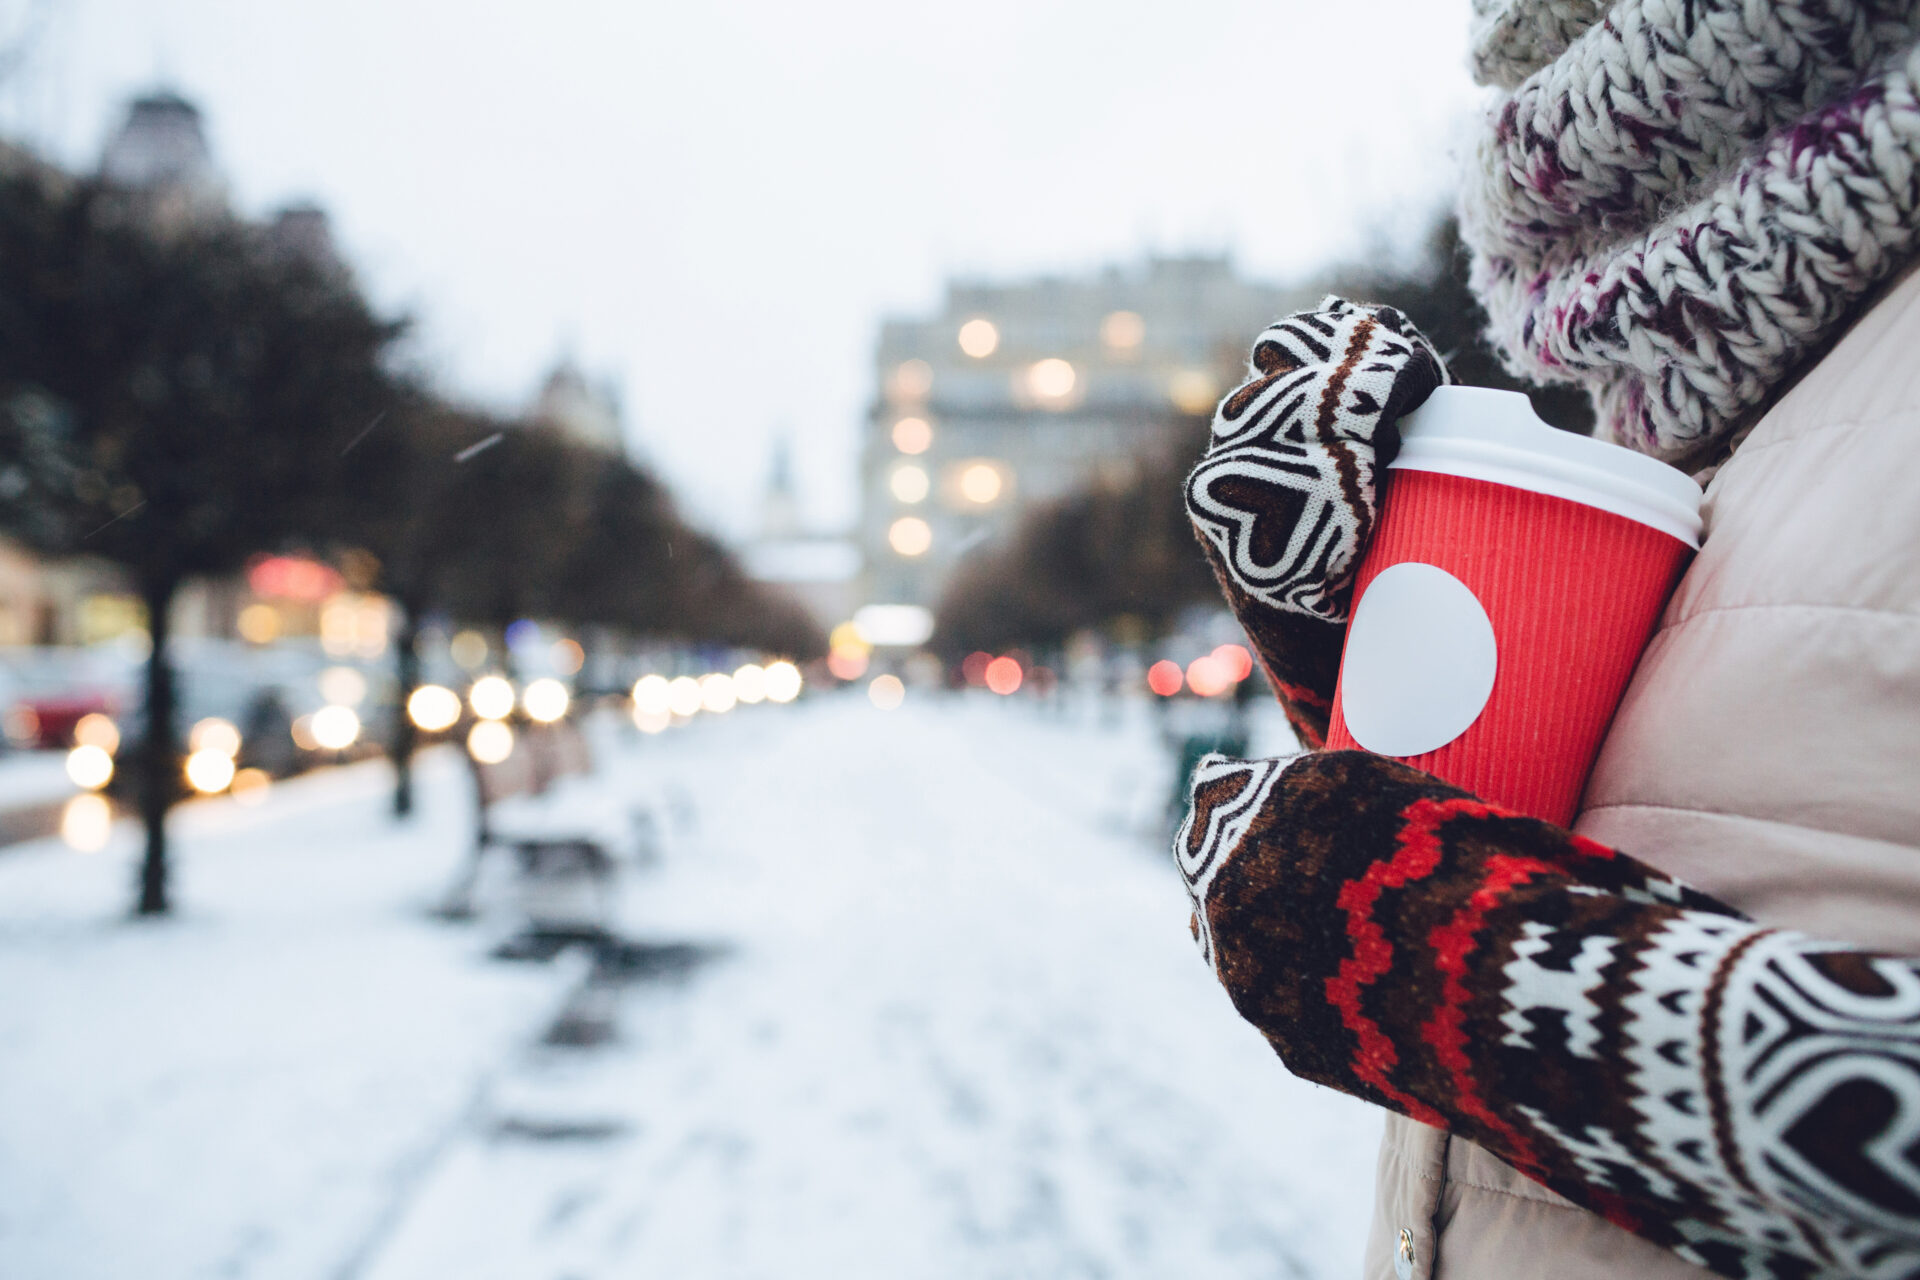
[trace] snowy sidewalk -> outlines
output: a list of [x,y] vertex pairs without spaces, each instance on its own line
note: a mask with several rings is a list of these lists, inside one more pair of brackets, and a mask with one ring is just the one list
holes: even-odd
[[186,1280],[190,1277],[330,1277],[425,1168],[495,1071],[559,1001],[567,974],[490,963],[480,934],[432,924],[423,911],[464,849],[465,779],[456,759],[442,756],[424,766],[425,814],[417,829],[395,828],[386,817],[388,774],[377,762],[285,782],[256,810],[222,801],[185,806],[174,819],[180,916],[164,922],[128,922],[137,835],[124,824],[106,853],[77,854],[48,839],[11,847],[0,861],[0,1243],[0,1276],[55,1280]]
[[753,713],[693,724],[609,766],[688,797],[698,823],[630,896],[636,937],[730,947],[732,953],[678,983],[630,987],[620,1010],[621,1042],[593,1052],[547,1050],[502,1078],[378,1252],[367,1279],[667,1277],[1347,1277],[1358,1272],[1379,1122],[1368,1109],[1287,1077],[1262,1040],[1238,1020],[1186,938],[1184,897],[1163,854],[1138,828],[1163,798],[1166,762],[1142,724],[1122,731],[1060,724],[1021,704],[918,704],[888,715],[846,696],[790,714]]
[[[496,928],[432,924],[423,914],[465,851],[468,800],[459,762],[443,753],[422,767],[424,812],[411,828],[388,821],[383,767],[356,766],[279,785],[262,808],[198,803],[177,815],[180,917],[153,925],[124,921],[135,840],[124,828],[107,854],[77,855],[45,841],[13,848],[0,867],[0,1276],[70,1280],[276,1278],[295,1280],[705,1280],[1344,1277],[1357,1273],[1379,1122],[1370,1110],[1287,1077],[1262,1040],[1237,1019],[1186,937],[1184,896],[1152,829],[1167,785],[1167,759],[1146,725],[1067,724],[1020,703],[917,699],[891,715],[847,695],[711,718],[603,753],[602,786],[668,797],[664,858],[625,887],[628,936],[706,962],[618,987],[582,987],[578,956],[542,965],[487,960]],[[559,1011],[582,995],[605,1001],[617,1037],[594,1049],[543,1045]]]

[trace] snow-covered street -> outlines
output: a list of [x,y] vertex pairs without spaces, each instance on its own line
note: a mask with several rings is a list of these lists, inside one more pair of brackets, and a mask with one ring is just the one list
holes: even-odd
[[[467,836],[464,774],[444,754],[424,766],[425,813],[409,828],[385,818],[382,766],[366,764],[282,786],[258,809],[206,803],[178,814],[181,915],[156,925],[121,920],[133,835],[89,856],[41,841],[0,854],[0,1276],[587,1280],[600,1277],[1346,1277],[1358,1269],[1379,1122],[1367,1108],[1289,1078],[1212,982],[1186,934],[1185,900],[1154,831],[1170,765],[1138,707],[1114,725],[996,701],[914,698],[893,714],[843,696],[788,709],[754,709],[603,751],[597,787],[667,797],[661,857],[624,880],[623,933],[686,961],[617,985],[590,983],[580,956],[539,964],[488,959],[501,925],[436,923],[425,910],[461,858]],[[554,1022],[586,1000],[614,1034],[587,1048],[547,1043]]]

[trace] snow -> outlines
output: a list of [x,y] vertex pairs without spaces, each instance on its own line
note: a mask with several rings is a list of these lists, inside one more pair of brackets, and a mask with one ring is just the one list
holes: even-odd
[[[1119,719],[916,693],[893,714],[846,695],[702,719],[655,739],[604,744],[599,783],[619,799],[657,798],[666,837],[658,863],[627,876],[621,931],[642,944],[697,948],[685,971],[617,984],[589,981],[578,959],[546,965],[486,961],[495,928],[432,923],[420,909],[451,876],[467,837],[458,764],[443,757],[422,770],[427,812],[412,828],[394,827],[381,811],[382,770],[359,766],[280,787],[260,809],[203,803],[180,814],[182,916],[154,926],[114,918],[130,872],[130,832],[105,855],[77,856],[47,843],[0,852],[0,989],[25,996],[0,1002],[0,1275],[411,1279],[417,1277],[1339,1277],[1358,1271],[1379,1122],[1370,1109],[1287,1076],[1260,1037],[1237,1018],[1187,938],[1185,898],[1160,846],[1168,757],[1138,706]],[[611,1025],[611,1042],[583,1050],[542,1043],[564,1009]]]

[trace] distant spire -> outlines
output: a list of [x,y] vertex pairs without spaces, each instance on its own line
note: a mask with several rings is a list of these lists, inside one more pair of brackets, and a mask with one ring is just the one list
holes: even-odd
[[790,435],[782,430],[774,436],[767,485],[762,504],[760,537],[769,540],[789,539],[798,536],[800,529],[798,497],[793,467]]

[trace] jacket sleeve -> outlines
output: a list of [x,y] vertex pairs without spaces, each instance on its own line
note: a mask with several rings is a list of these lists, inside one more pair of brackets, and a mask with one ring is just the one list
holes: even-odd
[[1310,747],[1324,743],[1351,602],[1353,576],[1371,534],[1376,508],[1376,470],[1390,462],[1398,446],[1397,420],[1449,379],[1443,360],[1399,311],[1327,297],[1315,311],[1297,313],[1270,326],[1254,343],[1247,380],[1219,404],[1205,455],[1186,481],[1186,502],[1193,525],[1230,605],[1247,634],[1299,737]]
[[1391,760],[1343,751],[1284,761],[1207,761],[1176,851],[1196,904],[1195,933],[1234,1002],[1295,1073],[1469,1138],[1565,1197],[1708,1268],[1730,1276],[1909,1276],[1920,1274],[1920,959],[1866,951],[1764,926],[1622,854],[1537,820],[1516,816]]

